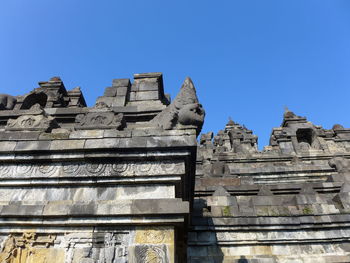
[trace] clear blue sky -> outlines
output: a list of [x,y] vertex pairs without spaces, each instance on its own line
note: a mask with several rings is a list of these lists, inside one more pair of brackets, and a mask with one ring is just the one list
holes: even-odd
[[350,128],[350,1],[330,0],[288,0],[195,1],[183,0],[169,1],[69,0],[1,0],[0,5],[0,92],[15,95],[27,93],[37,86],[37,82],[59,75],[68,89],[81,86],[88,104],[93,105],[97,97],[103,94],[104,88],[110,85],[113,78],[132,77],[132,73],[151,72],[163,72],[166,91],[174,98],[186,76],[190,76],[194,81],[199,97],[207,112],[204,131],[223,129],[230,115],[233,120],[244,124],[259,136],[259,147],[266,145],[272,128],[280,125],[285,106],[316,124],[330,129],[335,122]]

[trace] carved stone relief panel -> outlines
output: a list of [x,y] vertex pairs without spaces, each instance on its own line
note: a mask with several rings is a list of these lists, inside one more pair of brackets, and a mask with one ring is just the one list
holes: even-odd
[[0,256],[0,262],[9,263],[33,263],[31,262],[40,263],[59,262],[63,262],[64,258],[64,250],[60,249],[53,248],[56,239],[56,235],[50,234],[38,234],[34,232],[25,232],[21,234],[11,234],[6,238],[2,244]]
[[124,230],[125,231],[117,231],[89,233],[72,233],[64,237],[64,244],[66,253],[65,262],[63,263],[85,263],[89,262],[94,263],[124,263],[128,262],[128,248],[130,241],[130,233],[132,232]]
[[77,115],[75,128],[78,129],[117,129],[121,130],[125,125],[125,122],[124,117],[122,113],[117,114],[111,111],[100,111],[96,110],[95,112],[90,112],[85,114],[81,114]]
[[133,255],[130,259],[130,263],[167,263],[169,262],[167,249],[166,245],[139,245],[134,247]]
[[40,115],[23,115],[19,117],[16,119],[9,119],[6,126],[5,125],[5,130],[10,131],[44,131],[42,132],[53,130],[51,129],[59,127],[54,117],[48,116],[44,114]]
[[172,227],[136,227],[125,227],[123,228],[102,230],[93,228],[85,230],[79,231],[72,229],[66,233],[59,233],[53,234],[30,232],[17,233],[9,234],[3,241],[1,245],[0,258],[0,263],[97,263],[125,263],[130,262],[147,263],[166,263],[174,262],[174,231]]
[[130,263],[145,263],[143,262],[152,263],[167,263],[174,262],[174,248],[175,244],[174,235],[174,229],[171,227],[155,227],[143,228],[139,227],[141,228],[136,228],[135,237],[135,241],[133,245],[129,249],[129,257]]
[[142,175],[151,176],[162,175],[181,174],[185,173],[185,164],[181,161],[160,161],[154,162],[148,161],[150,162],[130,162],[108,163],[62,163],[28,164],[24,163],[20,164],[0,164],[0,178],[6,178],[37,177],[41,178],[54,177],[64,177],[81,176],[85,177],[96,176],[144,176]]

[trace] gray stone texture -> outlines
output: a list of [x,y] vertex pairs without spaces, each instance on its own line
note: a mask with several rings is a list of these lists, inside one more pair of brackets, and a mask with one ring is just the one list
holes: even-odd
[[[0,211],[1,241],[0,262],[44,262],[71,263],[184,262],[186,257],[186,235],[193,197],[195,152],[197,144],[196,135],[204,119],[197,123],[195,114],[178,125],[165,129],[151,121],[157,116],[165,113],[169,107],[169,97],[164,94],[162,73],[135,74],[133,83],[128,79],[114,79],[111,87],[106,88],[103,95],[98,98],[94,107],[87,107],[79,87],[67,91],[61,79],[56,77],[44,82],[39,82],[39,87],[22,96],[0,95]],[[187,106],[180,91],[181,104],[178,111]],[[189,98],[199,104],[197,96]],[[193,84],[190,91],[195,95]],[[16,251],[20,251],[20,259]]]
[[186,79],[173,103],[164,92],[162,73],[134,74],[134,82],[127,79],[114,79],[92,107],[87,107],[79,86],[67,91],[60,77],[53,77],[49,81],[39,82],[39,87],[22,96],[0,95],[0,226],[1,260],[13,260],[18,250],[31,262],[108,263],[147,262],[241,262],[350,262],[350,129],[337,124],[328,130],[314,124],[288,110],[284,113],[281,127],[273,128],[269,145],[259,152],[257,145],[258,139],[252,131],[230,119],[225,128],[217,133],[202,134],[197,146],[197,137],[203,124],[205,113],[197,97],[191,78]]
[[281,127],[272,129],[270,145],[264,147],[263,152],[257,149],[257,137],[245,127],[230,120],[224,130],[219,131],[217,135],[210,133],[202,134],[197,152],[197,159],[194,210],[192,214],[192,225],[189,234],[187,262],[348,262],[350,257],[348,224],[350,216],[350,189],[349,185],[350,171],[350,130],[336,124],[331,130],[323,129],[286,109]]

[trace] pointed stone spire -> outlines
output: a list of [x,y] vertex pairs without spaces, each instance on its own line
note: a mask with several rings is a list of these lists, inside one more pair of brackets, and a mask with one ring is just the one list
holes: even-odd
[[151,120],[150,124],[154,124],[165,129],[173,129],[176,125],[191,126],[195,126],[197,131],[197,136],[200,132],[204,121],[205,112],[198,100],[195,88],[191,79],[187,77],[184,82],[178,94],[173,102],[164,110]]
[[303,117],[296,115],[294,112],[290,111],[286,106],[284,112],[283,117],[283,121],[281,127],[287,127],[289,123],[306,123],[307,121],[305,117]]
[[186,77],[179,92],[174,101],[175,106],[179,109],[183,106],[187,104],[199,103],[195,88],[193,83],[190,77]]

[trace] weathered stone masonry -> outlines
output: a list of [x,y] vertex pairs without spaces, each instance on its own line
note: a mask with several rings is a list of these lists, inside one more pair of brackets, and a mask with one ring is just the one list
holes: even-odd
[[0,262],[23,263],[78,263],[167,262],[186,262],[186,235],[193,198],[197,137],[204,119],[204,112],[199,103],[191,79],[186,79],[178,95],[172,104],[163,91],[162,75],[158,73],[135,74],[133,84],[127,79],[114,79],[111,87],[106,88],[104,95],[98,98],[94,107],[86,107],[84,98],[79,88],[67,91],[62,81],[56,77],[46,82],[39,82],[40,87],[25,95],[16,97],[1,94],[0,129],[0,237],[1,246]]
[[257,145],[258,139],[251,130],[230,120],[224,129],[216,135],[212,133],[202,134],[197,146],[197,137],[200,133],[205,114],[191,80],[187,78],[173,102],[164,92],[162,75],[158,73],[134,74],[133,83],[128,79],[114,79],[93,107],[87,107],[79,87],[68,91],[59,77],[55,77],[45,82],[39,82],[39,87],[22,96],[0,95],[0,263],[145,263],[198,262],[202,263],[243,262],[350,262],[350,130],[338,125],[329,130],[315,125],[286,109],[281,127],[272,129],[270,144],[259,152]]
[[188,262],[286,262],[290,263],[315,262],[319,263],[338,262],[350,262],[350,195],[349,191],[350,165],[350,130],[338,125],[329,130],[324,129],[309,122],[286,109],[281,127],[272,129],[270,144],[261,151],[257,150],[257,137],[247,128],[230,120],[224,129],[214,136],[212,132],[201,136],[198,152],[194,207],[192,224],[188,237]]

